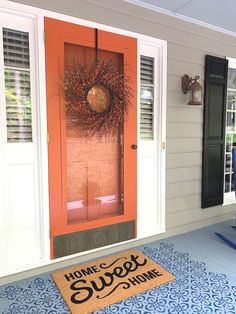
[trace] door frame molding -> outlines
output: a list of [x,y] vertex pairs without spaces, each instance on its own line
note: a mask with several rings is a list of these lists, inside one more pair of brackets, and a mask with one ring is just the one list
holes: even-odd
[[[42,226],[41,230],[42,242],[44,253],[43,259],[41,264],[33,268],[42,267],[71,259],[75,257],[84,256],[83,259],[96,257],[101,250],[100,255],[110,249],[118,250],[127,245],[134,246],[144,242],[146,239],[137,239],[115,244],[86,252],[75,254],[72,256],[60,258],[56,261],[50,261],[50,248],[49,237],[50,233],[49,226],[49,204],[48,181],[48,143],[47,126],[46,103],[46,86],[45,63],[44,28],[44,17],[47,17],[94,28],[98,28],[102,30],[136,38],[138,42],[138,49],[141,42],[153,45],[159,49],[162,68],[161,69],[161,112],[160,139],[160,143],[166,142],[166,84],[167,74],[166,70],[167,66],[167,42],[163,40],[114,27],[101,24],[55,12],[27,5],[6,0],[0,0],[0,11],[23,16],[34,19],[36,33],[35,34],[37,69],[37,76],[38,98],[40,105],[38,116],[39,139],[40,143],[38,147],[38,152],[41,160],[39,172],[40,174],[40,188],[41,208]],[[160,197],[159,201],[160,209],[159,216],[160,214],[161,227],[158,234],[166,231],[165,230],[165,150],[162,150],[161,158],[158,167],[160,176],[159,183],[159,189],[158,194]],[[139,72],[139,61],[136,68]],[[24,272],[26,269],[22,269]]]

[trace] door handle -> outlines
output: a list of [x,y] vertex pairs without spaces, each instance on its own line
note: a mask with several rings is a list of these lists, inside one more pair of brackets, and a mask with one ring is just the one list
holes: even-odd
[[131,148],[135,150],[139,147],[135,144],[132,144],[131,147]]

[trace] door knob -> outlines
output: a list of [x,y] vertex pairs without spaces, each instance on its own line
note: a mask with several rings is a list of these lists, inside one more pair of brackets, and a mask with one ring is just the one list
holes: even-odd
[[132,144],[131,146],[132,150],[133,148],[134,150],[138,148],[139,147],[135,144]]

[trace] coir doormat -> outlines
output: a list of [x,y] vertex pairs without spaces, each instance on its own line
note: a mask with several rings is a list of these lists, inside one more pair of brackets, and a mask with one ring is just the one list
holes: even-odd
[[83,314],[92,312],[152,288],[166,283],[172,281],[175,277],[141,252],[133,249],[119,254],[103,258],[96,261],[55,272],[52,275],[66,303],[72,314]]

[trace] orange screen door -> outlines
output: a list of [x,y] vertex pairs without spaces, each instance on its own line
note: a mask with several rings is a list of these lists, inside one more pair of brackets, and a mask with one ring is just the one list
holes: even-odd
[[[136,73],[137,61],[137,48],[136,39],[82,26],[51,19],[45,17],[46,43],[46,71],[47,93],[47,106],[49,141],[49,171],[50,205],[51,255],[54,258],[134,238],[136,234],[137,192],[137,151],[131,147],[137,142],[137,126],[136,89],[137,77]],[[118,70],[127,78],[131,93],[127,119],[119,124],[112,135],[97,136],[96,132],[89,136],[82,135],[79,130],[77,122],[73,115],[68,115],[69,104],[64,94],[64,82],[65,74],[74,67],[80,65],[89,72],[97,57],[101,60],[111,60]],[[91,105],[90,109],[102,113],[112,100],[103,85],[96,81],[95,87],[87,93]],[[103,100],[98,102],[98,97]]]

